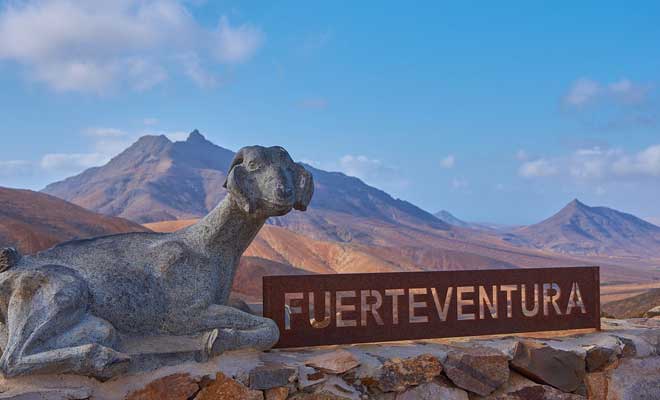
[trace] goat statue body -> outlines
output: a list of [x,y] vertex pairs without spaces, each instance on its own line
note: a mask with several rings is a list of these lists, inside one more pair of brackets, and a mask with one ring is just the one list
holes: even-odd
[[283,148],[253,146],[240,149],[231,165],[225,186],[229,193],[214,210],[192,227],[173,233],[131,233],[67,242],[33,256],[21,257],[5,249],[0,270],[0,371],[7,377],[29,374],[52,373],[72,373],[106,379],[126,370],[131,358],[117,348],[123,337],[176,336],[201,335],[206,338],[209,355],[217,355],[223,351],[247,347],[267,350],[278,341],[279,333],[274,321],[243,312],[227,305],[235,272],[241,256],[269,217],[283,215],[294,209],[305,210],[313,194],[313,181],[310,173],[294,162]]

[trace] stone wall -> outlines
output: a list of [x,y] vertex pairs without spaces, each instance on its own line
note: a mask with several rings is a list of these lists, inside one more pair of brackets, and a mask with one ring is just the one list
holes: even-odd
[[409,400],[414,399],[473,400],[551,400],[603,399],[614,400],[660,399],[660,317],[645,319],[623,320],[603,319],[603,331],[506,336],[373,344],[259,352],[231,352],[205,363],[190,363],[132,375],[102,383],[87,378],[72,376],[49,376],[20,378],[0,381],[0,399],[129,399],[134,400],[287,399],[310,400],[361,399]]

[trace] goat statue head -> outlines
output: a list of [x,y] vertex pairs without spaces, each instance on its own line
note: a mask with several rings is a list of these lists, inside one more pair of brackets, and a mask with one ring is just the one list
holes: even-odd
[[237,152],[227,174],[227,179],[224,186],[234,198],[240,208],[249,214],[265,218],[285,215],[293,209],[305,211],[312,197],[314,187],[312,175],[300,164],[294,162],[286,150],[279,146],[270,147],[250,146],[241,149]]

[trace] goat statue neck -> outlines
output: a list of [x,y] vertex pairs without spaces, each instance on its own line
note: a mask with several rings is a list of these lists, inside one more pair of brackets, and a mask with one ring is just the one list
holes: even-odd
[[[230,192],[209,214],[187,230],[186,235],[193,244],[205,253],[212,255],[219,251],[225,252],[230,248],[233,256],[238,258],[245,251],[264,224],[267,218],[250,214],[241,209]],[[227,253],[222,255],[226,257]]]

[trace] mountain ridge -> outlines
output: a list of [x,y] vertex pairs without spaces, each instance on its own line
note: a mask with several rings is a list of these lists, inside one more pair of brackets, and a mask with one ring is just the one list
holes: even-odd
[[555,214],[538,223],[514,230],[513,234],[537,248],[547,249],[560,253],[579,255],[620,255],[637,256],[641,255],[660,256],[660,227],[654,225],[631,214],[606,207],[591,207],[575,198]]

